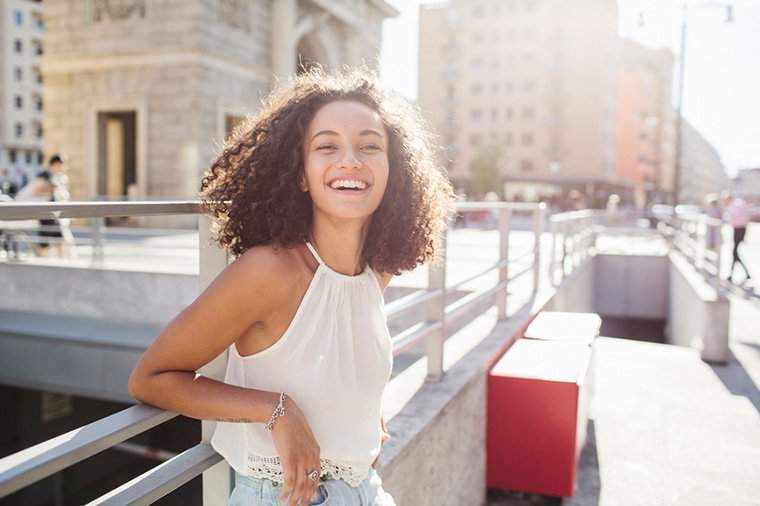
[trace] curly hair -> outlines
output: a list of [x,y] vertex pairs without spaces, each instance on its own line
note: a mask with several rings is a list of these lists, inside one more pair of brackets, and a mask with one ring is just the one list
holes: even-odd
[[318,68],[293,78],[269,96],[258,113],[245,121],[235,129],[202,179],[200,192],[204,208],[216,218],[218,243],[237,257],[252,247],[264,244],[289,247],[308,240],[312,222],[312,202],[309,194],[301,191],[299,184],[304,172],[303,144],[307,127],[319,109],[329,103],[340,100],[356,101],[369,107],[378,113],[388,133],[389,178],[382,201],[372,216],[362,253],[362,260],[378,272],[397,274],[433,259],[452,208],[453,192],[450,182],[434,160],[432,138],[418,111],[402,98],[382,91],[375,76],[363,68],[336,75],[327,75]]

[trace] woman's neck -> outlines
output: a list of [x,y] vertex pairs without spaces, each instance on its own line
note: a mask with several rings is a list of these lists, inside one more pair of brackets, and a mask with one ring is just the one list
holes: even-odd
[[348,275],[354,275],[362,272],[364,268],[362,257],[362,253],[368,227],[370,220],[337,220],[321,219],[315,216],[311,231],[311,242],[317,249],[321,258],[332,269],[340,273]]

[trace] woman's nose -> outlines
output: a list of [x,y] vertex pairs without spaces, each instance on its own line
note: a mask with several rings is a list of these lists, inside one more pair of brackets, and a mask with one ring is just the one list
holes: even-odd
[[340,168],[358,168],[360,165],[360,163],[352,148],[347,148],[344,152],[342,158],[340,162]]

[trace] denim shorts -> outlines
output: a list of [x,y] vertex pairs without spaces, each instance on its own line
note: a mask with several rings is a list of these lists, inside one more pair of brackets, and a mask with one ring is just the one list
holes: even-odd
[[[330,480],[322,481],[318,487],[308,506],[319,506],[323,505],[338,506],[396,506],[392,496],[383,490],[381,478],[373,467],[366,478],[356,488],[341,480]],[[228,506],[275,506],[286,505],[288,501],[279,501],[278,497],[282,489],[282,485],[276,485],[268,479],[250,477],[235,473],[235,486],[229,498]]]

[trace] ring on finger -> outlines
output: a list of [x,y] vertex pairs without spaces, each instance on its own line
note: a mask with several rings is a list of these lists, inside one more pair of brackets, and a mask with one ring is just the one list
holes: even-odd
[[319,473],[317,470],[313,470],[309,472],[308,471],[307,477],[312,481],[317,481],[319,478]]

